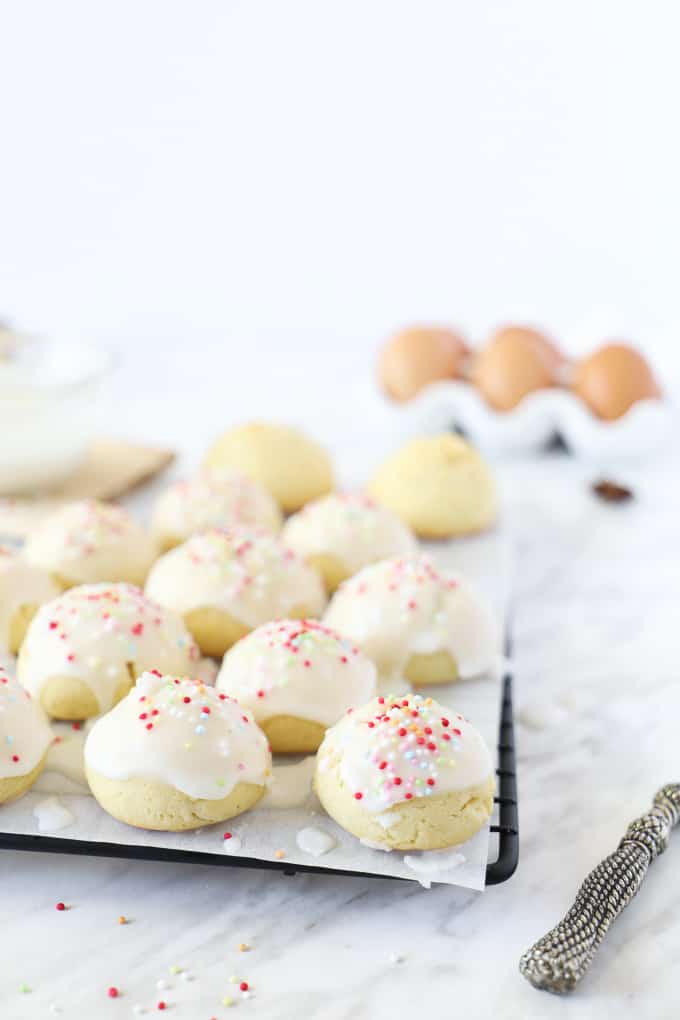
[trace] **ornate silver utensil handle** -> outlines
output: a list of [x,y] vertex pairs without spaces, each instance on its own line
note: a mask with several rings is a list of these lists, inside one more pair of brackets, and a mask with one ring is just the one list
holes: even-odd
[[666,849],[671,831],[680,819],[680,783],[666,785],[656,793],[651,811],[631,823],[617,849],[589,874],[578,891],[574,904],[561,922],[522,956],[519,965],[520,971],[536,988],[558,993],[571,992],[587,972],[611,923],[623,910],[638,891],[652,860]]

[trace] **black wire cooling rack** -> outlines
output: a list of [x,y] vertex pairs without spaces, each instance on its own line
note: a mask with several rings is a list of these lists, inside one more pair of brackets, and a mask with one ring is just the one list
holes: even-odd
[[[290,864],[284,861],[269,861],[246,857],[155,847],[88,841],[41,835],[5,833],[0,832],[0,849],[29,851],[136,860],[163,861],[278,871],[288,876],[306,873],[389,879],[393,877],[365,872],[358,872],[313,865]],[[489,861],[486,873],[486,885],[500,884],[511,877],[517,866],[519,854],[519,834],[512,687],[512,674],[509,669],[503,680],[497,749],[498,753],[496,811],[493,816],[499,820],[490,826],[497,852],[494,859]]]

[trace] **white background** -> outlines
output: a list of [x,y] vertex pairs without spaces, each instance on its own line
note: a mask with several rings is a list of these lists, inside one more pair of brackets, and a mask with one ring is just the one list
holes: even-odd
[[546,325],[578,351],[607,335],[627,336],[650,351],[668,387],[680,376],[680,314],[677,294],[680,158],[677,123],[679,17],[674,2],[470,2],[422,0],[269,0],[122,0],[94,3],[83,0],[2,0],[0,7],[0,314],[31,329],[112,341],[135,353],[181,346],[221,353],[225,401],[256,397],[263,374],[285,372],[284,354],[311,359],[314,395],[333,393],[338,364],[368,374],[373,350],[392,328],[415,319],[451,321],[479,336],[494,322],[518,316]]

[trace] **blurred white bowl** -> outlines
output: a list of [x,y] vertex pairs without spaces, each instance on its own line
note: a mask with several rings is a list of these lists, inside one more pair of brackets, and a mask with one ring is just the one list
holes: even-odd
[[0,361],[0,496],[30,495],[45,492],[63,482],[81,463],[93,438],[95,412],[102,390],[114,367],[115,357],[111,350],[76,341],[61,342],[26,337],[11,359]]

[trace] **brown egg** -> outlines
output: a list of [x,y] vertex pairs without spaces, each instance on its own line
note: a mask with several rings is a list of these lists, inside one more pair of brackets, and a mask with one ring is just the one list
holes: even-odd
[[511,411],[528,393],[556,385],[564,360],[563,355],[550,339],[536,330],[521,326],[509,326],[498,330],[476,356],[471,373],[471,380],[489,405],[499,411]]
[[638,351],[623,343],[611,343],[602,347],[577,364],[571,384],[574,393],[580,397],[597,417],[609,421],[621,418],[635,402],[644,399],[661,399],[662,393],[647,361]]
[[432,382],[460,377],[462,364],[469,351],[462,337],[452,329],[433,327],[413,327],[400,331],[386,343],[380,354],[378,371],[381,387],[394,400],[404,402],[413,398],[419,391]]

